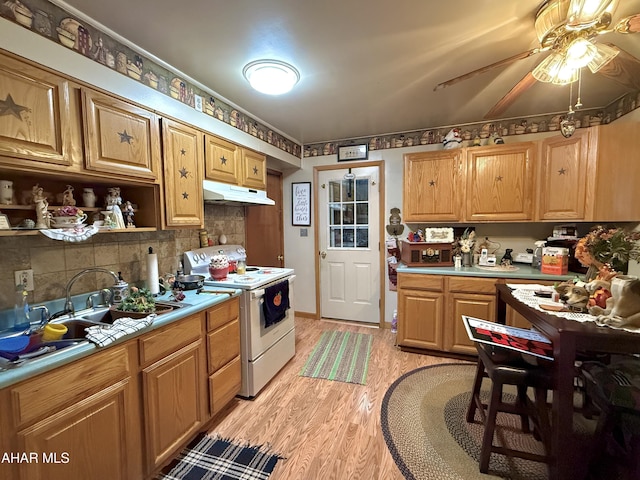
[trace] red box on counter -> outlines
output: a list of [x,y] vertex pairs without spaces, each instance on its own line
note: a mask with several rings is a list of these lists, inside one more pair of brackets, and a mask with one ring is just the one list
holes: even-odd
[[569,249],[560,247],[544,247],[543,250],[542,257],[541,272],[548,274],[563,275],[568,273],[568,261]]

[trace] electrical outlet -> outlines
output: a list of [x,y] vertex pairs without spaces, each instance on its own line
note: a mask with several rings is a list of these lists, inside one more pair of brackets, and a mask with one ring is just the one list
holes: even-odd
[[33,270],[31,269],[29,270],[14,271],[16,286],[21,284],[26,285],[26,291],[34,291]]

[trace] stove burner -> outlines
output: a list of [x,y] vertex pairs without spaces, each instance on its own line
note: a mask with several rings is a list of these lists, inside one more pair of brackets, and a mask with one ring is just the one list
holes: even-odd
[[260,269],[257,267],[246,267],[246,270],[244,271],[250,272],[254,271],[258,271]]

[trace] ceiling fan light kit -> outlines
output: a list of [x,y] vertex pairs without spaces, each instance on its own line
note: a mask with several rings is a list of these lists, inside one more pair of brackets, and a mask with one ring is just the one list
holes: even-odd
[[566,28],[570,30],[580,30],[591,27],[598,23],[603,14],[611,7],[614,7],[616,2],[609,0],[571,0],[568,11]]

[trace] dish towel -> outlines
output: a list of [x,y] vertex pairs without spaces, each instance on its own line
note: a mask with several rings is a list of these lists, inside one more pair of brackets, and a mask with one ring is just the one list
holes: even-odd
[[135,332],[151,325],[157,314],[151,314],[146,317],[141,319],[134,319],[126,317],[115,320],[112,325],[97,325],[89,327],[85,329],[87,339],[101,347],[105,346],[124,336],[129,335]]
[[265,321],[265,327],[268,327],[282,320],[286,315],[286,310],[290,307],[289,294],[289,281],[284,281],[275,285],[265,288],[265,291],[263,305],[263,310]]

